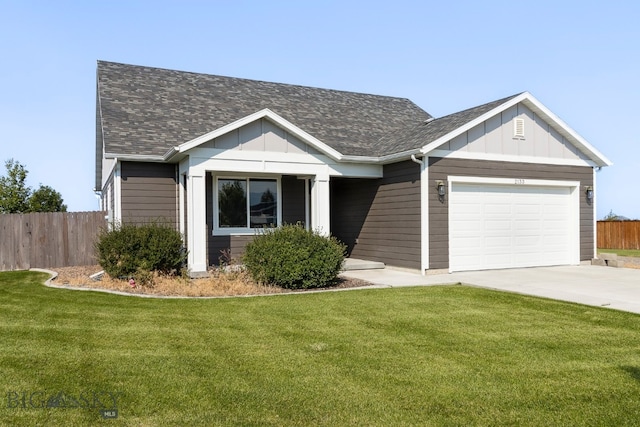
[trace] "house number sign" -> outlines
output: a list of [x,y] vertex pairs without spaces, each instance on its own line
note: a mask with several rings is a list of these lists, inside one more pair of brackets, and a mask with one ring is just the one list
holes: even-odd
[[525,184],[525,179],[515,179],[515,184],[517,185],[521,185]]

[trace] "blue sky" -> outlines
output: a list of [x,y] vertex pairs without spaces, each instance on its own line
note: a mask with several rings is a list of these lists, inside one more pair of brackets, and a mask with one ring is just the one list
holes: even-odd
[[527,90],[615,163],[597,174],[598,219],[612,211],[631,218],[640,218],[640,198],[635,187],[640,173],[640,137],[633,126],[639,122],[640,71],[640,1],[543,1],[529,2],[499,1],[321,1],[85,1],[0,1],[0,162],[12,158],[27,166],[30,186],[49,185],[61,192],[71,211],[94,210],[99,207],[94,193],[95,93],[96,60],[101,60],[409,98],[432,115],[440,116]]

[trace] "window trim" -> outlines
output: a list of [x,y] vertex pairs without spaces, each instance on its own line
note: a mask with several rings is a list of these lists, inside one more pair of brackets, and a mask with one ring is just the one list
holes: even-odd
[[[220,175],[212,175],[212,196],[213,204],[212,208],[213,220],[213,226],[212,235],[222,236],[227,235],[255,235],[258,228],[250,228],[250,180],[255,179],[263,179],[276,181],[276,187],[277,193],[276,197],[277,209],[277,225],[279,228],[282,224],[282,200],[281,175],[255,174],[222,174]],[[218,180],[245,180],[247,183],[247,227],[227,227],[221,228],[219,225],[219,213],[218,184]]]

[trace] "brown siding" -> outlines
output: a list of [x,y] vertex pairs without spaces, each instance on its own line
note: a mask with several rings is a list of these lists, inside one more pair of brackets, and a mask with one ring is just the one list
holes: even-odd
[[593,250],[594,240],[593,225],[594,217],[593,206],[587,202],[586,197],[582,189],[588,185],[593,185],[593,169],[589,167],[534,164],[459,159],[429,158],[429,177],[430,183],[434,183],[432,191],[429,191],[429,251],[430,255],[429,268],[434,269],[445,269],[449,267],[448,224],[448,195],[441,203],[435,190],[435,180],[447,181],[449,175],[506,178],[561,180],[579,181],[581,190],[580,199],[580,260],[590,260],[594,255]]
[[286,224],[294,224],[299,223],[304,224],[305,220],[305,181],[292,176],[283,176],[281,181],[282,197],[282,221]]
[[121,194],[122,218],[123,222],[141,223],[156,219],[167,220],[177,225],[177,206],[178,194],[176,165],[171,164],[128,162],[121,162]]
[[332,179],[331,222],[332,233],[347,245],[351,257],[383,262],[389,265],[416,269],[420,269],[420,193],[419,166],[411,161],[407,161],[384,166],[383,179]]

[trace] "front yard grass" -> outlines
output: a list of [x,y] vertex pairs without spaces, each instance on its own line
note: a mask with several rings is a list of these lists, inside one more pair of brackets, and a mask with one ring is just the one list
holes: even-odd
[[[4,402],[0,407],[0,425],[119,425],[146,426],[173,425],[263,425],[267,426],[348,425],[637,425],[640,414],[640,315],[463,286],[399,288],[224,299],[150,299],[43,287],[46,274],[30,272],[0,273],[0,375]],[[102,419],[94,399],[80,400],[79,407],[39,407],[45,396],[63,396],[67,406],[73,406],[72,396],[93,396],[91,392],[117,393],[118,419]],[[28,400],[36,391],[35,407]]]

